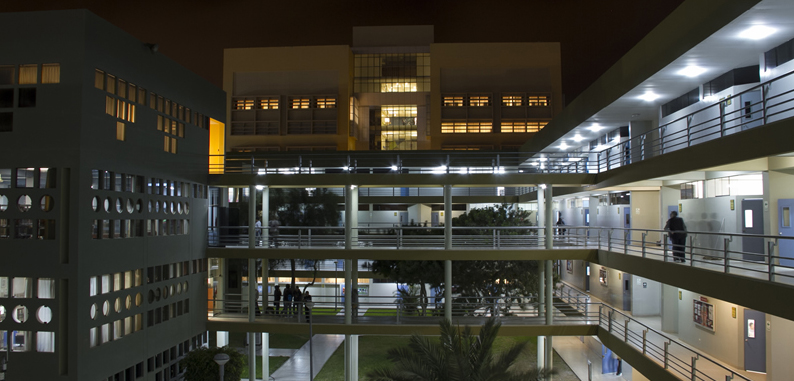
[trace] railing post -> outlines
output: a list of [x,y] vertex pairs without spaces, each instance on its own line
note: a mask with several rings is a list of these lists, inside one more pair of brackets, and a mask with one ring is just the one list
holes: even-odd
[[[690,266],[694,267],[694,239],[696,235],[694,234],[693,234],[689,236],[689,246],[690,262]],[[685,254],[684,253],[686,259],[686,252]]]
[[400,319],[403,302],[400,300],[397,305],[397,314],[396,321],[399,325],[400,322]]
[[724,123],[725,119],[724,106],[724,102],[720,101],[718,104],[719,114],[720,132],[720,136],[723,137],[725,136],[725,127]]
[[628,255],[628,248],[630,237],[631,231],[629,230],[627,230],[624,235],[624,254]]
[[646,355],[647,349],[647,334],[648,330],[646,328],[642,333],[642,354],[645,355]]
[[666,262],[667,262],[668,254],[668,236],[667,234],[663,234],[663,261]]
[[646,249],[646,240],[647,232],[643,232],[645,233],[642,233],[642,257],[645,258],[646,258],[647,254]]
[[624,323],[624,342],[628,343],[628,338],[629,326],[630,320],[628,319],[626,319]]
[[302,248],[301,247],[302,237],[302,230],[299,229],[298,232],[298,249]]
[[610,310],[608,314],[608,332],[611,333],[612,333],[612,325],[614,310]]
[[774,241],[767,242],[768,262],[768,281],[773,282],[775,278],[774,263],[774,247],[778,244]]
[[400,228],[397,230],[396,241],[396,247],[398,251],[400,248],[401,243],[402,239],[402,228]]
[[729,245],[732,240],[732,237],[728,236],[730,237],[724,238],[724,270],[725,274],[730,272],[729,267],[730,269],[729,262]]
[[691,381],[697,381],[697,377],[696,366],[697,357],[692,357],[691,366]]
[[610,229],[608,230],[607,241],[608,251],[611,251],[611,239],[612,229]]
[[311,227],[308,231],[308,246],[311,247],[312,245],[312,236]]
[[664,350],[663,359],[664,369],[668,369],[669,367],[669,341],[664,343]]

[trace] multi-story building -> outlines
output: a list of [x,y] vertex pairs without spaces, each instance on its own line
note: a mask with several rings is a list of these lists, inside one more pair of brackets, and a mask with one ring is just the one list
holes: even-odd
[[224,88],[227,92],[226,150],[230,152],[266,151],[431,150],[514,150],[545,126],[562,108],[559,43],[434,43],[433,26],[402,26],[398,27],[354,27],[352,45],[245,48],[225,50],[224,63]]
[[162,380],[173,379],[180,373],[178,358],[206,341],[206,262],[205,258],[207,214],[206,170],[210,120],[225,120],[222,91],[160,54],[156,45],[143,43],[86,10],[0,14],[0,187],[0,379],[11,380]]

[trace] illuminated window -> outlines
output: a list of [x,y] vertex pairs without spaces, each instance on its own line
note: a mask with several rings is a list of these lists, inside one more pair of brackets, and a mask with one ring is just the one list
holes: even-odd
[[138,103],[143,104],[141,105],[146,105],[146,98],[147,90],[141,87],[138,87]]
[[117,122],[116,139],[122,141],[126,140],[125,139],[125,124],[122,122]]
[[490,96],[470,96],[469,101],[469,105],[472,106],[477,107],[490,106],[491,104],[490,100]]
[[310,99],[308,98],[291,98],[290,103],[290,108],[295,109],[306,109],[310,107]]
[[532,133],[540,131],[548,122],[530,121],[502,121],[501,126],[501,133]]
[[447,121],[442,123],[442,133],[492,133],[492,123],[489,121]]
[[548,106],[548,97],[543,95],[531,95],[527,97],[528,102],[528,106],[543,107]]
[[417,150],[417,106],[412,106],[382,106],[381,110],[380,143],[380,150]]
[[444,96],[443,99],[443,106],[446,107],[462,107],[464,102],[464,97],[462,96]]
[[133,102],[137,101],[136,100],[137,94],[137,86],[129,82],[128,86],[128,90],[127,99]]
[[121,97],[126,97],[127,89],[127,82],[121,79],[118,80],[117,89],[117,95]]
[[522,98],[520,95],[506,95],[502,96],[502,105],[505,106],[521,106],[523,105]]
[[336,108],[336,99],[334,98],[317,98],[316,101],[316,108]]
[[116,103],[115,99],[109,96],[106,96],[106,114],[115,116],[116,114]]
[[357,54],[354,58],[354,91],[361,93],[394,92],[430,92],[430,53],[381,53],[379,54]]
[[52,64],[42,64],[42,83],[60,83],[60,64],[54,63]]
[[112,75],[108,74],[106,76],[106,86],[105,90],[111,93],[115,93],[116,85],[116,77]]
[[417,92],[417,84],[414,82],[382,82],[381,85],[381,92]]
[[18,84],[36,84],[38,81],[38,64],[28,64],[26,65],[20,65],[19,70],[19,75]]

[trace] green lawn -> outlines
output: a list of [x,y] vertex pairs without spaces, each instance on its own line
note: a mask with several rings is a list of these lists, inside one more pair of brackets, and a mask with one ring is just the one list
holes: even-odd
[[[268,376],[274,372],[287,361],[290,357],[274,356],[269,356],[269,372]],[[256,377],[262,379],[262,360],[261,356],[256,356]],[[247,355],[244,358],[244,366],[242,371],[241,378],[249,378],[248,362]]]
[[309,339],[309,335],[305,334],[281,334],[271,333],[269,336],[269,348],[275,348],[300,349]]
[[[387,358],[387,351],[392,348],[407,345],[409,340],[408,336],[359,336],[359,379],[363,379],[368,372],[379,367],[392,365]],[[532,366],[536,364],[537,358],[537,346],[535,337],[525,336],[517,337],[498,337],[493,346],[497,352],[505,350],[513,344],[519,342],[528,342],[523,357],[522,366]],[[314,380],[321,381],[336,381],[344,378],[344,343],[335,352]],[[554,366],[557,373],[554,377],[554,381],[580,381],[562,359],[555,352],[554,357]]]

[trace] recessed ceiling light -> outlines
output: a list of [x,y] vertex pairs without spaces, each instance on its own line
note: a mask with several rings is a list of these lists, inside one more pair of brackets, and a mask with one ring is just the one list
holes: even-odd
[[680,75],[692,78],[692,77],[696,77],[702,74],[707,70],[703,68],[698,66],[688,66],[678,71],[677,74]]
[[637,98],[645,101],[650,102],[651,102],[659,98],[659,95],[656,94],[652,92],[647,92],[641,96],[640,96]]
[[559,147],[560,149],[565,150],[570,147],[564,142],[562,142]]
[[597,124],[593,124],[592,126],[588,128],[590,131],[597,132],[603,129],[605,127],[603,127],[596,123]]
[[740,38],[755,40],[763,39],[771,35],[776,32],[776,29],[763,25],[755,25],[741,32],[739,35]]
[[579,142],[585,139],[585,138],[578,134],[576,135],[571,139],[574,140],[575,142]]

